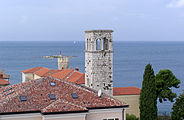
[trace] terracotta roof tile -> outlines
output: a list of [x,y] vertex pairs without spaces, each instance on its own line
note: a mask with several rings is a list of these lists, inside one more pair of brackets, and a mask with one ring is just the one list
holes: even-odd
[[35,68],[31,68],[26,70],[21,71],[24,73],[33,73],[41,69],[42,68],[44,67],[33,67]]
[[41,77],[42,77],[51,70],[47,68],[42,67],[44,68],[42,68],[35,72],[33,73],[35,74]]
[[[74,111],[81,111],[86,110],[91,108],[95,108],[104,107],[102,108],[111,107],[123,107],[127,106],[127,105],[115,99],[104,94],[103,93],[101,97],[98,97],[97,92],[98,91],[93,90],[62,80],[56,78],[48,77],[44,77],[39,79],[26,82],[18,84],[12,85],[6,87],[0,88],[0,113],[24,112],[30,112],[39,111],[43,113],[59,112]],[[49,94],[54,94],[55,96],[55,100],[51,100],[49,97]],[[27,101],[22,101],[20,100],[20,96],[26,96]],[[78,97],[77,99],[72,98],[72,93],[76,93]],[[50,84],[51,82],[55,82],[55,86],[51,86]]]
[[140,88],[134,87],[114,87],[113,90],[113,95],[133,95],[140,94],[141,90]]
[[61,70],[61,71],[54,74],[51,76],[53,77],[64,80],[65,79],[75,70],[72,69],[65,69]]
[[45,74],[43,75],[46,77],[50,76],[58,72],[62,72],[60,71],[62,70],[52,69]]
[[0,78],[0,85],[9,85],[10,84],[9,81],[5,80]]
[[81,73],[82,72],[75,71],[71,76],[70,75],[68,79],[65,79],[70,82],[72,82],[78,84],[85,84],[85,74]]

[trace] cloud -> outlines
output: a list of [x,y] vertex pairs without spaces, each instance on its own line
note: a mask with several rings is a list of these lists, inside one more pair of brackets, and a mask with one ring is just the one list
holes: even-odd
[[172,2],[167,5],[167,7],[172,8],[177,8],[184,7],[184,0],[173,0]]

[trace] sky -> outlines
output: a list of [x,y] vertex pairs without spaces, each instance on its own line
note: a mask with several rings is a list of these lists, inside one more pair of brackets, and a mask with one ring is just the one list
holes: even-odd
[[114,30],[113,37],[114,41],[184,41],[184,0],[0,0],[0,41],[84,41],[85,34],[84,31],[94,29],[110,29]]

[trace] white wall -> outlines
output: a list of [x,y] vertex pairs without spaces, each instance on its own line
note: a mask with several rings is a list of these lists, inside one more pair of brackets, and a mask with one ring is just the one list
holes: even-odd
[[25,82],[33,79],[33,74],[31,73],[22,73],[22,82]]

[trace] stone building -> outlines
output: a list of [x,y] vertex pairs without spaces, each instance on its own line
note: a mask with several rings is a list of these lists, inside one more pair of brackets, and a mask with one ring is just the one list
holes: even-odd
[[113,51],[112,30],[87,30],[89,31],[85,31],[86,35],[85,42],[85,85],[96,90],[102,90],[102,92],[112,96],[113,92]]

